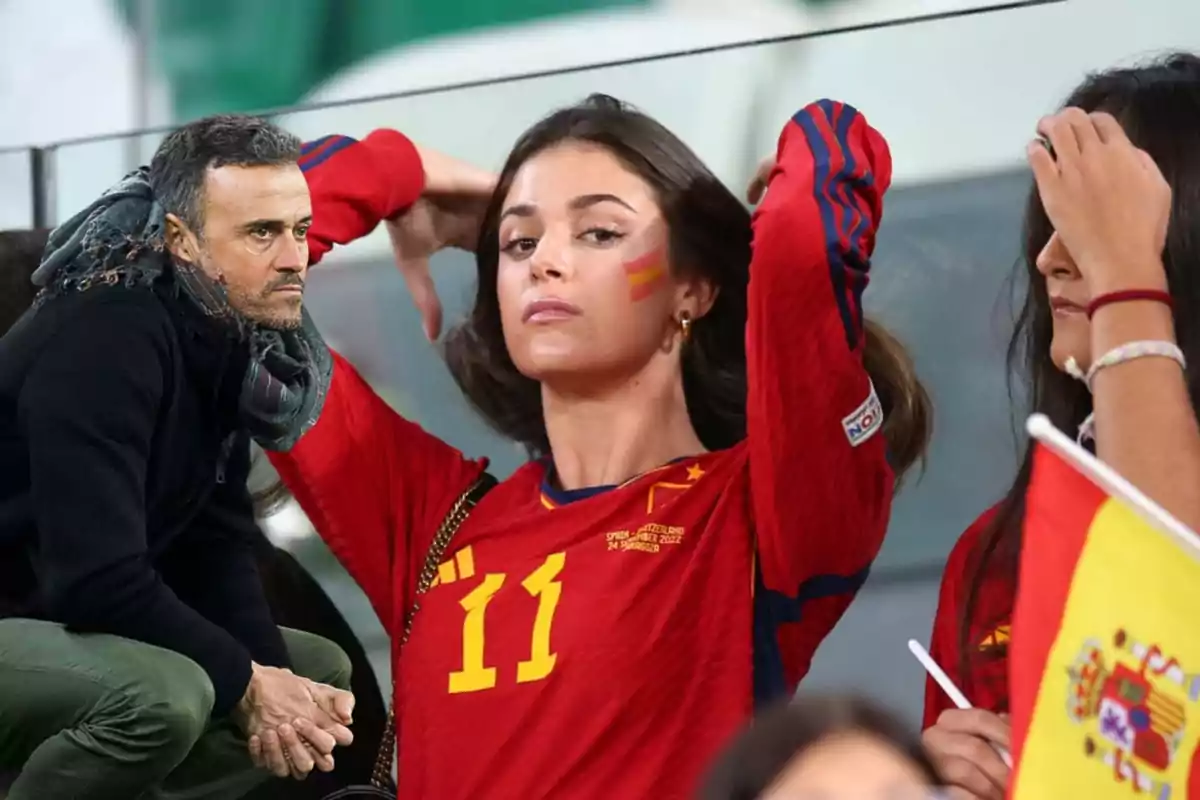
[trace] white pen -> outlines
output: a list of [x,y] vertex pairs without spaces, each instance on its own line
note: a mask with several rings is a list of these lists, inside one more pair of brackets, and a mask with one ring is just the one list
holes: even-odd
[[[953,682],[922,645],[916,639],[909,639],[908,648],[928,673],[938,684],[958,709],[972,709],[972,705],[963,693]],[[1006,749],[999,745],[991,743],[993,747],[1011,770],[1013,765],[1010,753]]]

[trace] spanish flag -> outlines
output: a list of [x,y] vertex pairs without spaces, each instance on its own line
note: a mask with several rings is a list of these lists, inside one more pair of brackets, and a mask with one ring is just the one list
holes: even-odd
[[1030,419],[1029,431],[1036,438],[1033,475],[1027,497],[1018,595],[1014,611],[1010,660],[1010,681],[1015,767],[1009,795],[1017,800],[1100,800],[1137,797],[1165,800],[1200,799],[1200,538],[1053,427],[1043,416]]

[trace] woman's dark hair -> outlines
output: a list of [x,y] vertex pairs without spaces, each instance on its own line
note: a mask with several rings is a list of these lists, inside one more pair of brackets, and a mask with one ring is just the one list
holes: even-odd
[[32,304],[38,290],[32,283],[32,275],[39,265],[50,234],[50,229],[0,231],[0,335],[4,334]]
[[[1178,341],[1190,364],[1200,361],[1200,56],[1177,52],[1141,66],[1109,70],[1090,75],[1067,99],[1063,106],[1110,113],[1120,122],[1131,141],[1151,156],[1173,190],[1171,216],[1163,257],[1170,290],[1175,302],[1175,324]],[[1052,317],[1045,282],[1037,271],[1036,258],[1054,232],[1034,185],[1028,195],[1023,232],[1023,257],[1017,266],[1026,282],[1025,295],[1008,348],[1009,392],[1016,408],[1024,407],[1047,416],[1057,428],[1072,435],[1091,410],[1091,397],[1085,385],[1057,369],[1051,359]],[[1032,473],[1032,447],[1026,446],[1023,460],[1011,486],[968,563],[959,640],[960,673],[966,681],[974,658],[1000,656],[1002,648],[989,648],[990,655],[981,654],[972,638],[979,627],[990,630],[1007,619],[987,619],[971,624],[979,609],[980,588],[985,579],[998,578],[1016,585],[1025,495]],[[1187,380],[1193,405],[1200,408],[1200,371],[1191,370]]]
[[813,746],[833,736],[851,734],[866,736],[889,747],[916,767],[930,786],[941,786],[942,779],[922,744],[919,734],[890,711],[874,702],[856,695],[831,694],[805,696],[773,707],[759,715],[727,746],[710,771],[699,795],[702,800],[756,800],[777,780],[789,763]]
[[[689,414],[702,444],[711,451],[729,447],[746,437],[746,365],[745,336],[751,243],[750,213],[683,142],[652,118],[611,97],[597,94],[574,106],[559,110],[534,125],[517,141],[504,166],[481,227],[477,256],[479,280],[475,305],[467,320],[448,335],[445,347],[447,363],[464,394],[498,432],[524,445],[535,456],[549,452],[538,382],[519,373],[508,352],[502,331],[497,285],[499,253],[498,229],[501,207],[518,170],[538,153],[566,141],[586,142],[606,149],[653,187],[670,231],[669,248],[673,268],[690,270],[712,281],[719,291],[710,312],[696,321],[682,359],[683,383]],[[885,413],[885,431],[898,476],[922,456],[930,434],[930,402],[902,345],[876,323],[868,323],[865,360]]]

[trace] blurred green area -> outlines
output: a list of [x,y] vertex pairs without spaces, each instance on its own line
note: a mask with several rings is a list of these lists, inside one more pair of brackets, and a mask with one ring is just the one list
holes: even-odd
[[[175,119],[190,119],[212,113],[246,111],[294,104],[322,82],[352,64],[401,45],[438,36],[592,10],[649,6],[650,0],[327,0],[156,0],[156,45],[153,57],[170,85]],[[133,26],[139,0],[116,0],[124,21]]]

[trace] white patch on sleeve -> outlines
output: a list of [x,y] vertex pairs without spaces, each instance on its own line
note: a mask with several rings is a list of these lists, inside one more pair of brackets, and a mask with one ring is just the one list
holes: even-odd
[[861,405],[841,421],[847,437],[852,447],[856,447],[867,441],[881,429],[883,422],[883,413],[881,404],[872,383],[870,387],[869,395]]

